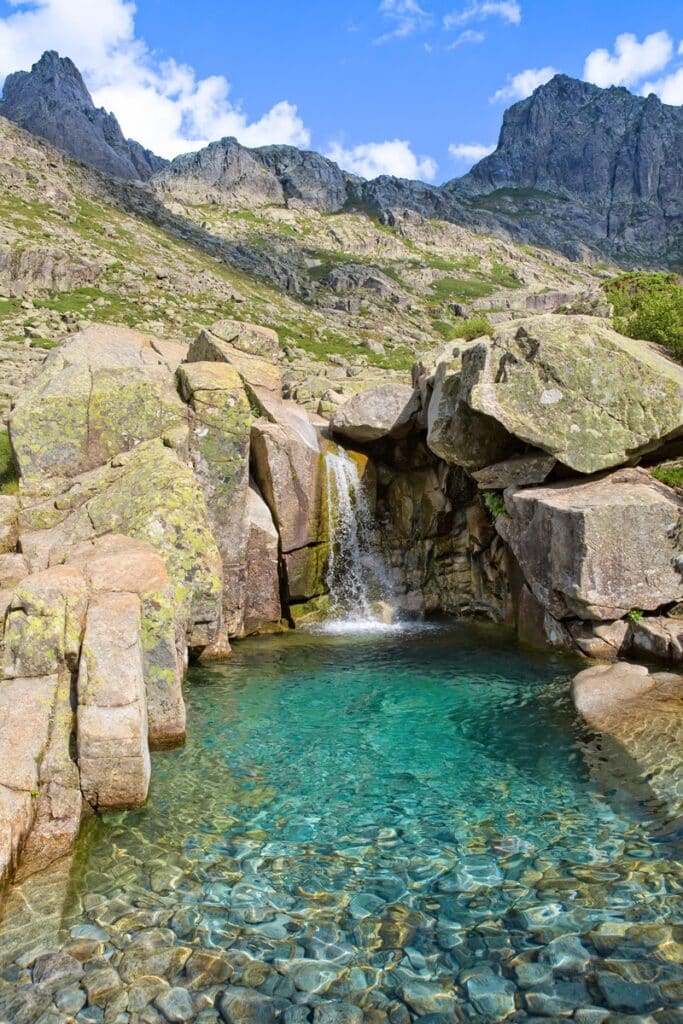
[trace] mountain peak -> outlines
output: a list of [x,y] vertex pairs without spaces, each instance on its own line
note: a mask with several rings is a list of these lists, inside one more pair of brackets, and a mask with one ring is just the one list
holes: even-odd
[[47,50],[29,71],[20,71],[7,76],[0,105],[0,114],[37,136],[41,137],[69,156],[114,177],[129,180],[146,180],[166,163],[137,143],[125,138],[114,115],[96,107],[79,70],[69,57],[61,57],[55,50]]

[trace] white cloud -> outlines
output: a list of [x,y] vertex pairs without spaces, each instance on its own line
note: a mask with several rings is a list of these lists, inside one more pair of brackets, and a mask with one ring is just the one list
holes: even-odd
[[490,102],[504,102],[520,100],[529,96],[538,87],[547,82],[559,72],[551,65],[536,69],[532,68],[526,69],[513,76],[509,76],[506,85],[500,89],[490,98]]
[[514,0],[475,0],[469,6],[460,11],[455,11],[445,16],[443,20],[443,25],[446,31],[474,20],[483,20],[490,17],[499,17],[507,23],[517,25],[521,23],[522,17],[522,12],[520,4]]
[[432,181],[436,175],[438,167],[435,161],[427,156],[417,156],[408,141],[395,139],[390,141],[363,144],[348,148],[337,142],[331,145],[326,155],[347,171],[369,179],[385,174],[405,178]]
[[658,80],[647,82],[642,86],[641,91],[642,95],[646,96],[654,92],[665,103],[675,105],[683,105],[683,67],[679,67],[676,71]]
[[374,41],[378,44],[382,44],[393,39],[407,38],[417,32],[427,29],[432,23],[432,16],[420,6],[417,0],[380,0],[379,11],[394,27]]
[[602,87],[614,85],[628,86],[639,82],[646,76],[663,70],[669,62],[673,54],[673,42],[667,31],[659,31],[646,36],[641,43],[633,33],[624,33],[617,36],[612,55],[605,49],[598,49],[591,52],[586,59],[583,76],[585,80]]
[[468,45],[479,44],[485,41],[486,37],[485,33],[469,29],[461,32],[452,43],[448,47],[449,50],[454,50],[463,45]]
[[469,144],[449,144],[448,151],[451,157],[456,160],[474,164],[493,152],[497,146],[474,143]]
[[83,0],[10,0],[16,11],[0,20],[0,79],[16,69],[28,69],[46,49],[57,49],[62,56],[70,56],[82,72],[96,103],[114,111],[125,133],[161,155],[169,157],[201,147],[222,136],[233,135],[246,145],[282,143],[304,146],[310,144],[310,136],[295,106],[283,99],[254,122],[230,96],[230,83],[221,75],[198,79],[193,68],[171,60],[161,61],[135,33],[135,4],[126,0],[98,0],[85,6]]

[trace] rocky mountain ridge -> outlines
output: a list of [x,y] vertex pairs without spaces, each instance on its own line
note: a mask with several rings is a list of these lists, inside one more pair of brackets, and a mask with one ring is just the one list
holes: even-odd
[[609,259],[627,265],[679,267],[683,229],[683,109],[662,104],[656,96],[638,97],[621,88],[602,89],[560,74],[506,111],[497,149],[465,175],[438,186],[383,175],[369,182],[347,173],[321,154],[278,145],[249,149],[232,138],[218,140],[202,150],[178,157],[169,164],[124,137],[114,116],[95,108],[79,73],[71,61],[49,51],[28,73],[20,72],[7,78],[0,113],[77,159],[117,178],[148,181],[163,201],[173,198],[196,204],[208,203],[233,209],[301,204],[322,214],[357,208],[390,219],[396,210],[408,210],[427,218],[441,219],[492,235],[550,247],[575,259]]
[[67,155],[110,176],[126,180],[147,180],[167,163],[135,141],[126,139],[115,116],[101,108],[96,108],[79,70],[69,58],[62,58],[54,51],[47,51],[29,72],[20,71],[7,76],[0,105],[0,114],[48,142]]

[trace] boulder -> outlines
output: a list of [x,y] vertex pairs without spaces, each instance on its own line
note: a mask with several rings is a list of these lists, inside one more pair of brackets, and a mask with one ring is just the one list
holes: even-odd
[[683,660],[683,620],[658,616],[647,616],[630,623],[630,649],[645,656],[668,661],[679,662]]
[[21,554],[8,553],[0,555],[0,590],[8,589],[12,589],[28,575],[30,570],[26,558]]
[[0,683],[0,788],[0,885],[7,881],[17,865],[21,849],[36,816],[40,765],[48,745],[54,704],[59,683],[58,674],[34,678],[17,678]]
[[282,551],[286,553],[326,539],[327,528],[323,506],[324,463],[320,448],[306,442],[296,428],[288,425],[271,423],[261,419],[253,424],[251,438],[252,472],[279,531]]
[[584,316],[558,316],[550,314],[502,325],[491,338],[473,343],[462,356],[461,395],[472,410],[491,417],[512,435],[554,456],[559,461],[578,472],[588,474],[623,464],[634,455],[656,448],[663,440],[680,434],[683,429],[683,368],[664,357],[653,346],[618,335],[600,319]]
[[617,662],[611,665],[598,665],[584,670],[576,675],[572,683],[572,698],[579,713],[592,724],[598,725],[606,713],[619,708],[626,702],[639,698],[653,688],[655,682],[646,667],[622,662]]
[[251,486],[248,493],[247,506],[247,521],[248,535],[246,565],[245,603],[243,633],[247,635],[280,625],[282,617],[279,572],[279,537],[270,510],[255,487]]
[[185,629],[164,562],[155,548],[148,542],[120,535],[107,535],[78,545],[68,555],[67,564],[80,568],[84,575],[91,595],[114,593],[132,593],[140,597],[142,653],[147,710],[149,745],[156,748],[170,746],[182,741],[185,735],[186,717],[182,686],[186,657]]
[[157,439],[140,445],[132,451],[119,456],[106,466],[76,478],[56,497],[26,513],[28,521],[32,511],[38,511],[37,520],[44,518],[51,524],[50,529],[31,529],[21,534],[22,549],[32,569],[63,562],[77,543],[112,533],[149,541],[163,558],[174,592],[174,599],[185,628],[188,647],[200,648],[212,643],[218,632],[221,616],[222,571],[221,558],[210,528],[204,495],[192,470],[180,459],[175,451]]
[[84,805],[77,766],[71,756],[71,743],[75,728],[75,715],[71,701],[72,679],[69,671],[60,671],[54,700],[49,738],[38,766],[38,793],[35,819],[23,845],[20,864],[13,878],[19,883],[31,875],[43,870],[72,851],[80,829]]
[[384,384],[367,389],[355,395],[334,412],[331,422],[331,427],[333,434],[361,444],[375,441],[388,436],[397,437],[405,435],[410,428],[411,421],[418,412],[419,404],[419,395],[410,387],[398,384]]
[[232,366],[247,387],[260,389],[277,395],[281,394],[282,382],[278,364],[279,344],[275,331],[233,321],[221,321],[208,329],[202,329],[190,347],[187,358],[187,362],[211,362],[226,363]]
[[439,359],[434,376],[431,380],[431,395],[427,409],[427,445],[433,453],[450,465],[460,466],[470,471],[479,470],[508,458],[515,450],[517,443],[505,428],[494,419],[472,410],[467,403],[462,384],[463,361],[466,354],[476,346],[473,342],[454,347],[450,359]]
[[632,609],[653,610],[681,599],[683,592],[679,531],[683,501],[670,489],[657,483],[643,470],[625,470],[600,478],[525,489],[512,488],[504,493],[508,516],[499,516],[495,527],[510,546],[534,596],[557,619],[573,617],[588,620],[615,620],[623,617]]
[[182,366],[179,371],[181,391],[190,405],[190,452],[196,475],[203,489],[209,517],[222,560],[223,571],[222,642],[229,650],[228,637],[240,635],[243,631],[248,530],[247,515],[251,413],[249,402],[237,370],[226,363],[192,362]]
[[92,806],[101,809],[129,808],[141,805],[146,799],[150,777],[150,765],[141,633],[141,610],[139,597],[132,593],[95,594],[89,606],[78,678],[78,758],[82,792]]
[[74,670],[77,666],[87,607],[87,591],[85,577],[76,567],[56,566],[26,577],[15,589],[9,608],[5,625],[5,643],[4,674],[6,678],[26,676],[36,677],[54,674],[64,667]]
[[578,649],[588,657],[603,660],[614,660],[626,651],[629,645],[629,623],[623,619],[606,623],[578,621],[569,623],[568,628],[572,638]]
[[543,483],[552,471],[556,464],[554,457],[541,452],[533,452],[525,454],[517,455],[498,463],[473,472],[472,475],[482,490],[503,490],[512,486],[527,486]]
[[118,453],[183,426],[188,413],[177,393],[173,375],[164,357],[154,349],[150,339],[139,332],[120,327],[92,325],[48,356],[35,383],[19,397],[10,418],[10,433],[19,471],[25,487],[38,487],[51,477],[71,478],[104,463]]

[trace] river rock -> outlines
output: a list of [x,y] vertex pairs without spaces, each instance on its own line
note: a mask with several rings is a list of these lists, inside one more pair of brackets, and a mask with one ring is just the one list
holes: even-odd
[[313,544],[285,554],[283,558],[287,581],[287,594],[289,602],[301,602],[320,595],[326,592],[327,586],[326,578],[330,552],[330,543]]
[[644,470],[624,470],[598,479],[505,491],[505,502],[509,516],[499,516],[495,526],[511,547],[533,594],[556,619],[574,616],[583,619],[614,620],[625,616],[631,609],[654,610],[683,597],[683,583],[678,559],[682,557],[678,537],[682,503],[674,491],[654,482]]
[[137,807],[146,799],[150,776],[147,718],[142,656],[140,599],[137,595],[120,593],[93,595],[88,612],[78,679],[78,757],[83,795],[95,807],[101,809]]
[[228,637],[239,635],[243,632],[248,531],[247,508],[251,419],[251,409],[239,375],[235,368],[226,363],[204,362],[190,362],[179,369],[181,391],[190,405],[190,451],[196,475],[202,485],[213,533],[221,553],[223,569],[223,588],[221,642],[229,648]]
[[501,326],[491,338],[474,343],[463,355],[462,391],[470,408],[494,419],[518,439],[540,448],[574,470],[588,474],[622,464],[635,454],[648,450],[683,430],[683,368],[664,357],[653,346],[618,335],[600,319],[583,316],[558,316],[549,314]]
[[575,677],[572,684],[572,696],[577,710],[590,722],[597,722],[604,713],[629,701],[640,697],[654,687],[655,683],[646,667],[622,662],[618,662],[612,665],[598,665],[584,670]]
[[[475,411],[469,406],[462,381],[464,360],[470,351],[476,347],[473,342],[454,346],[450,359],[442,359],[438,362],[432,383],[427,415],[427,445],[434,454],[450,465],[460,466],[470,471],[482,470],[508,458],[515,450],[517,443],[507,430],[494,419]],[[479,347],[480,357],[485,350]]]
[[296,428],[288,425],[271,423],[261,419],[254,423],[251,436],[252,468],[255,479],[278,528],[283,552],[289,552],[326,539],[326,525],[323,514],[323,491],[324,475],[323,456],[318,446],[307,443]]
[[20,474],[26,486],[38,486],[50,477],[73,477],[104,463],[117,453],[131,449],[141,442],[181,427],[187,421],[187,411],[176,390],[173,374],[165,360],[154,348],[147,336],[127,328],[93,324],[48,356],[35,383],[18,398],[10,419],[10,432]]
[[371,442],[388,436],[397,437],[405,435],[409,430],[411,421],[418,411],[419,405],[419,395],[410,387],[398,384],[384,384],[367,389],[355,395],[336,410],[331,421],[331,427],[333,434],[361,444]]
[[257,489],[253,484],[249,489],[247,500],[247,520],[248,536],[246,562],[245,609],[244,613],[243,634],[247,635],[280,623],[282,616],[280,597],[279,562],[279,536],[270,511]]

